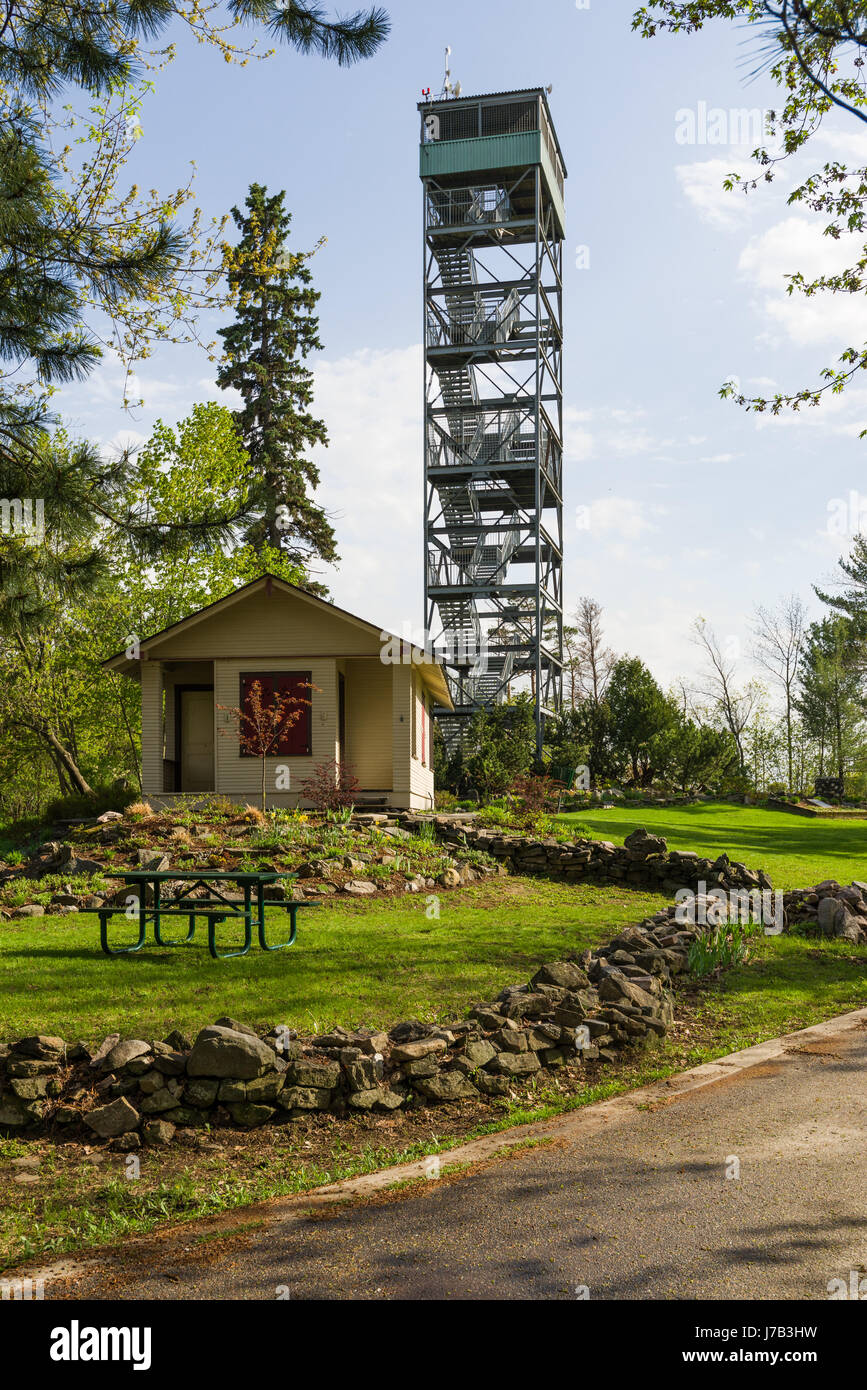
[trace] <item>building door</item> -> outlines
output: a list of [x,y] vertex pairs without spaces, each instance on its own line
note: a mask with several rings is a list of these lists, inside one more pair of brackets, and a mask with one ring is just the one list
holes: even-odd
[[211,689],[181,689],[180,694],[180,763],[181,777],[180,790],[186,792],[214,791],[214,693]]

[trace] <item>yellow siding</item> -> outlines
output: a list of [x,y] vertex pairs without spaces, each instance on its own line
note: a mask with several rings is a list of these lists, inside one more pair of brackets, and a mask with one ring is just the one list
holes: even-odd
[[356,660],[348,662],[346,668],[346,711],[347,761],[363,789],[390,791],[392,787],[393,752],[392,743],[392,672],[395,668],[382,663],[378,657],[371,660]]
[[[393,789],[393,798],[396,805],[422,809],[432,805],[433,791],[433,775],[430,763],[430,749],[426,748],[427,767],[421,761],[420,692],[423,684],[410,664],[402,664],[391,667],[394,708],[393,735],[393,763],[395,770]],[[412,757],[414,727],[418,756]]]
[[268,653],[296,653],[315,656],[377,655],[381,645],[377,634],[370,632],[327,608],[311,604],[300,597],[275,590],[270,598],[263,592],[253,594],[230,605],[222,612],[205,618],[174,636],[170,636],[150,647],[150,654],[162,660],[205,658],[266,657]]
[[162,701],[163,697],[162,672],[160,664],[156,662],[142,661],[141,666],[142,734],[142,781],[144,794],[161,792],[163,788],[163,751],[164,743]]

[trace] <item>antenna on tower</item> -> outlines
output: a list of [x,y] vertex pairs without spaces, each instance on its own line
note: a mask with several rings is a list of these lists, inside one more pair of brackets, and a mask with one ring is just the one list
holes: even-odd
[[450,58],[452,51],[451,46],[446,46],[445,51],[445,67],[444,82],[442,94],[443,98],[454,97],[459,97],[462,89],[459,81],[453,84],[451,78]]

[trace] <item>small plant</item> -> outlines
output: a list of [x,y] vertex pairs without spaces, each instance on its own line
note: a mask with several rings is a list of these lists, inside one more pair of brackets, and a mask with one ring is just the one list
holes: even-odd
[[360,788],[358,781],[352,773],[350,765],[334,761],[317,764],[314,768],[311,776],[300,784],[300,793],[304,800],[312,803],[314,809],[327,812],[353,808]]
[[134,820],[145,820],[153,817],[154,813],[150,804],[145,801],[140,801],[133,803],[126,808],[126,816]]
[[428,820],[419,823],[413,830],[413,838],[418,841],[428,844],[433,844],[437,842],[436,827],[432,820]]
[[352,817],[354,810],[354,805],[350,804],[333,809],[327,809],[325,815],[326,823],[331,825],[344,826],[348,825]]
[[691,974],[699,979],[741,963],[747,958],[749,938],[761,931],[761,924],[748,924],[734,923],[728,926],[720,926],[713,931],[696,939],[690,948],[688,966]]

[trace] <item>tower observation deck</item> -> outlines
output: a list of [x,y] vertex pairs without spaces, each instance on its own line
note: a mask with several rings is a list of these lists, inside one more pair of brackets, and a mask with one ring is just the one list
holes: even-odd
[[459,742],[474,712],[505,700],[511,689],[534,692],[538,753],[541,749],[545,719],[560,708],[562,689],[562,339],[562,290],[565,168],[543,88],[512,92],[429,100],[419,104],[424,215],[425,445],[425,624],[433,648],[444,658],[455,710],[439,712],[437,720],[450,748]]

